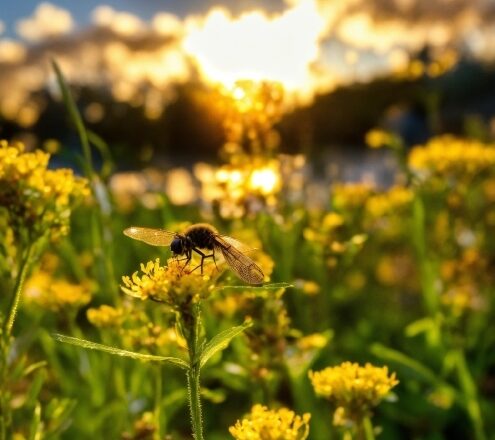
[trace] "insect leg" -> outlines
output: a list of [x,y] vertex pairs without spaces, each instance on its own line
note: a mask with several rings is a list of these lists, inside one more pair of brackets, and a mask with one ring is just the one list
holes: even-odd
[[215,266],[218,272],[219,270],[217,265],[216,263],[215,252],[214,249],[211,255],[211,256],[213,259]]
[[194,251],[201,256],[201,260],[200,264],[190,271],[192,272],[198,268],[199,266],[201,269],[201,274],[203,274],[203,264],[204,260],[207,256],[201,251],[198,249],[193,247],[192,250],[193,251]]
[[190,249],[185,251],[186,257],[178,261],[180,261],[186,259],[186,261],[184,265],[183,265],[181,269],[181,273],[189,263],[192,257],[192,253]]

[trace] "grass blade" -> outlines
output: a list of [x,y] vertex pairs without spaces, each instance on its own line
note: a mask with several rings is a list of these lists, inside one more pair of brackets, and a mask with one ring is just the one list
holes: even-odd
[[396,350],[384,346],[380,344],[373,344],[371,347],[371,352],[376,356],[389,362],[393,362],[401,365],[411,370],[428,382],[434,384],[441,382],[434,372],[418,361]]
[[182,359],[174,357],[167,357],[145,354],[125,350],[101,344],[82,339],[59,334],[52,334],[53,338],[58,341],[69,344],[81,347],[86,349],[90,349],[109,353],[113,355],[131,358],[147,362],[158,362],[169,363],[184,369],[188,369],[188,364]]
[[94,172],[91,149],[88,135],[81,116],[68,87],[67,83],[59,66],[56,61],[52,59],[51,63],[57,79],[57,82],[61,90],[65,107],[69,111],[69,115],[77,130],[79,135],[85,160],[84,164],[85,174],[92,183],[96,172]]

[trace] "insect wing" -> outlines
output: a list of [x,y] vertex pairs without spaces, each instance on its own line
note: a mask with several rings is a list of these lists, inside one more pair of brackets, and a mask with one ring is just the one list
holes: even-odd
[[221,239],[217,238],[217,244],[216,248],[220,250],[223,256],[232,270],[244,281],[250,284],[262,284],[264,279],[264,275],[262,271],[256,263],[233,246],[229,244]]
[[123,231],[124,234],[129,237],[136,240],[142,241],[150,245],[157,246],[167,246],[171,244],[171,243],[177,235],[176,233],[162,229],[153,228],[139,227],[131,226],[133,227],[128,228]]
[[216,238],[218,239],[218,238],[230,245],[234,247],[242,253],[246,254],[247,253],[251,253],[257,250],[256,248],[253,248],[229,236],[224,235],[220,235]]

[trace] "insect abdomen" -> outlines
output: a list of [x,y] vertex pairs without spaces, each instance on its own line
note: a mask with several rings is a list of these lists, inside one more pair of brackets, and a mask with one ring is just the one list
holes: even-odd
[[212,250],[214,248],[215,236],[217,233],[215,229],[211,226],[207,224],[199,224],[190,226],[185,232],[184,235],[189,238],[195,247]]

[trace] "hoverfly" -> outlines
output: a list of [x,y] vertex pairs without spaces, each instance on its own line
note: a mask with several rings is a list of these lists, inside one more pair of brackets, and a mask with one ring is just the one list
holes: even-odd
[[[243,244],[232,238],[224,235],[220,235],[214,227],[208,224],[201,223],[189,226],[183,233],[176,233],[162,229],[132,226],[123,231],[125,235],[134,239],[139,240],[154,246],[169,246],[174,256],[185,256],[186,261],[184,267],[189,263],[192,257],[192,252],[197,253],[201,258],[201,262],[194,270],[200,267],[202,274],[204,260],[208,258],[212,258],[216,265],[215,254],[216,250],[221,253],[230,267],[240,279],[250,284],[261,284],[264,279],[264,275],[259,266],[239,249],[243,247]],[[208,255],[203,250],[210,251]]]

